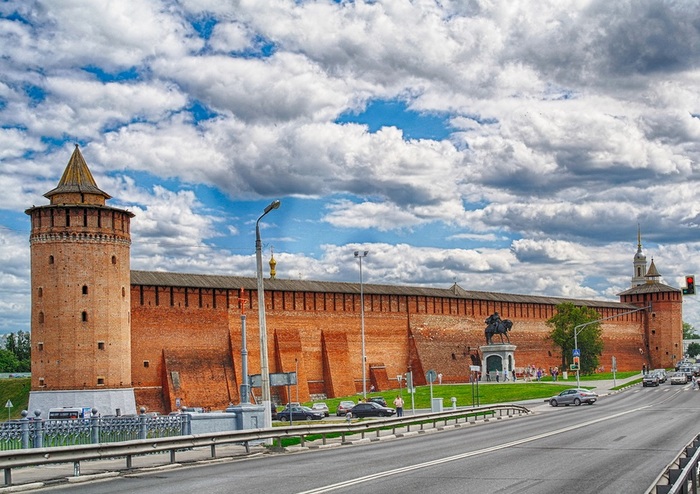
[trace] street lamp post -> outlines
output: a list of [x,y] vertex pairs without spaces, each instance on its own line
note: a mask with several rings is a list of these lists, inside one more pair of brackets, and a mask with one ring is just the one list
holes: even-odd
[[257,285],[258,301],[259,323],[261,364],[261,377],[262,397],[264,410],[263,427],[271,427],[272,423],[271,416],[271,398],[268,359],[267,334],[266,330],[265,303],[262,264],[262,246],[260,234],[259,223],[262,218],[272,210],[280,207],[280,200],[275,200],[266,207],[263,213],[256,221],[256,242],[255,244],[256,254]]
[[366,402],[366,362],[365,339],[364,303],[363,281],[362,266],[362,259],[368,255],[368,251],[355,251],[354,256],[359,259],[360,275],[360,287],[361,309],[361,334],[362,356],[362,390],[363,398]]

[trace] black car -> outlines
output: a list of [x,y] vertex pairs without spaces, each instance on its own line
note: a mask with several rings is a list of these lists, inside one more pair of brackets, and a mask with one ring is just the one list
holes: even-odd
[[388,406],[386,401],[384,397],[380,396],[374,396],[376,397],[371,397],[367,400],[370,402],[373,402],[378,404],[384,407]]
[[292,421],[307,420],[320,420],[324,418],[324,414],[325,413],[313,410],[311,408],[303,406],[292,406],[291,409],[286,407],[282,410],[277,412],[277,420],[282,421],[290,421],[290,413]]
[[388,417],[393,415],[397,412],[392,408],[386,407],[370,401],[370,402],[359,403],[352,408],[351,411],[352,416],[357,418],[364,417]]

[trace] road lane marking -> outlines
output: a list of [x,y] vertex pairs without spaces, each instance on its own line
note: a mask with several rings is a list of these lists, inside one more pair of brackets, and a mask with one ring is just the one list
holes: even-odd
[[318,494],[330,492],[387,477],[415,470],[442,464],[491,452],[527,443],[584,427],[609,420],[652,407],[654,405],[646,405],[641,407],[600,418],[552,431],[494,446],[430,461],[402,467],[344,481],[334,484],[300,492],[299,494]]

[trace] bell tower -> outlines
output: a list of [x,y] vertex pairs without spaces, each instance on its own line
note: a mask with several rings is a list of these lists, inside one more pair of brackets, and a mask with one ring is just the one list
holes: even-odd
[[31,252],[31,302],[32,382],[28,410],[41,410],[46,416],[49,409],[56,407],[96,407],[101,414],[136,413],[131,377],[130,299],[130,222],[133,213],[105,205],[111,196],[99,189],[77,145],[56,188],[43,195],[51,201],[49,205],[33,207],[25,211],[31,218],[30,248]]

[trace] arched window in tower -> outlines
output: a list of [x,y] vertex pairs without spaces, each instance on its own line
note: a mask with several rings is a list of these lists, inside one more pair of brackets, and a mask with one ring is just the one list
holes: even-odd
[[50,255],[48,260],[49,264],[54,264],[54,256],[52,255]]
[[82,318],[82,322],[87,322],[88,318],[88,315],[86,311],[83,311],[81,316]]
[[40,287],[38,289],[38,297],[41,298],[43,297],[43,289],[44,288]]
[[70,226],[70,210],[68,209],[66,209],[65,214],[66,218],[65,219],[65,226],[68,227]]
[[83,295],[87,295],[88,293],[88,287],[87,285],[83,285],[82,288],[82,293]]
[[126,292],[125,287],[122,287],[122,296],[124,299]]
[[111,261],[113,265],[116,265],[117,264],[117,260],[116,256],[113,255],[111,258]]
[[44,322],[44,314],[43,312],[39,312],[38,317],[38,322],[41,324],[45,323]]

